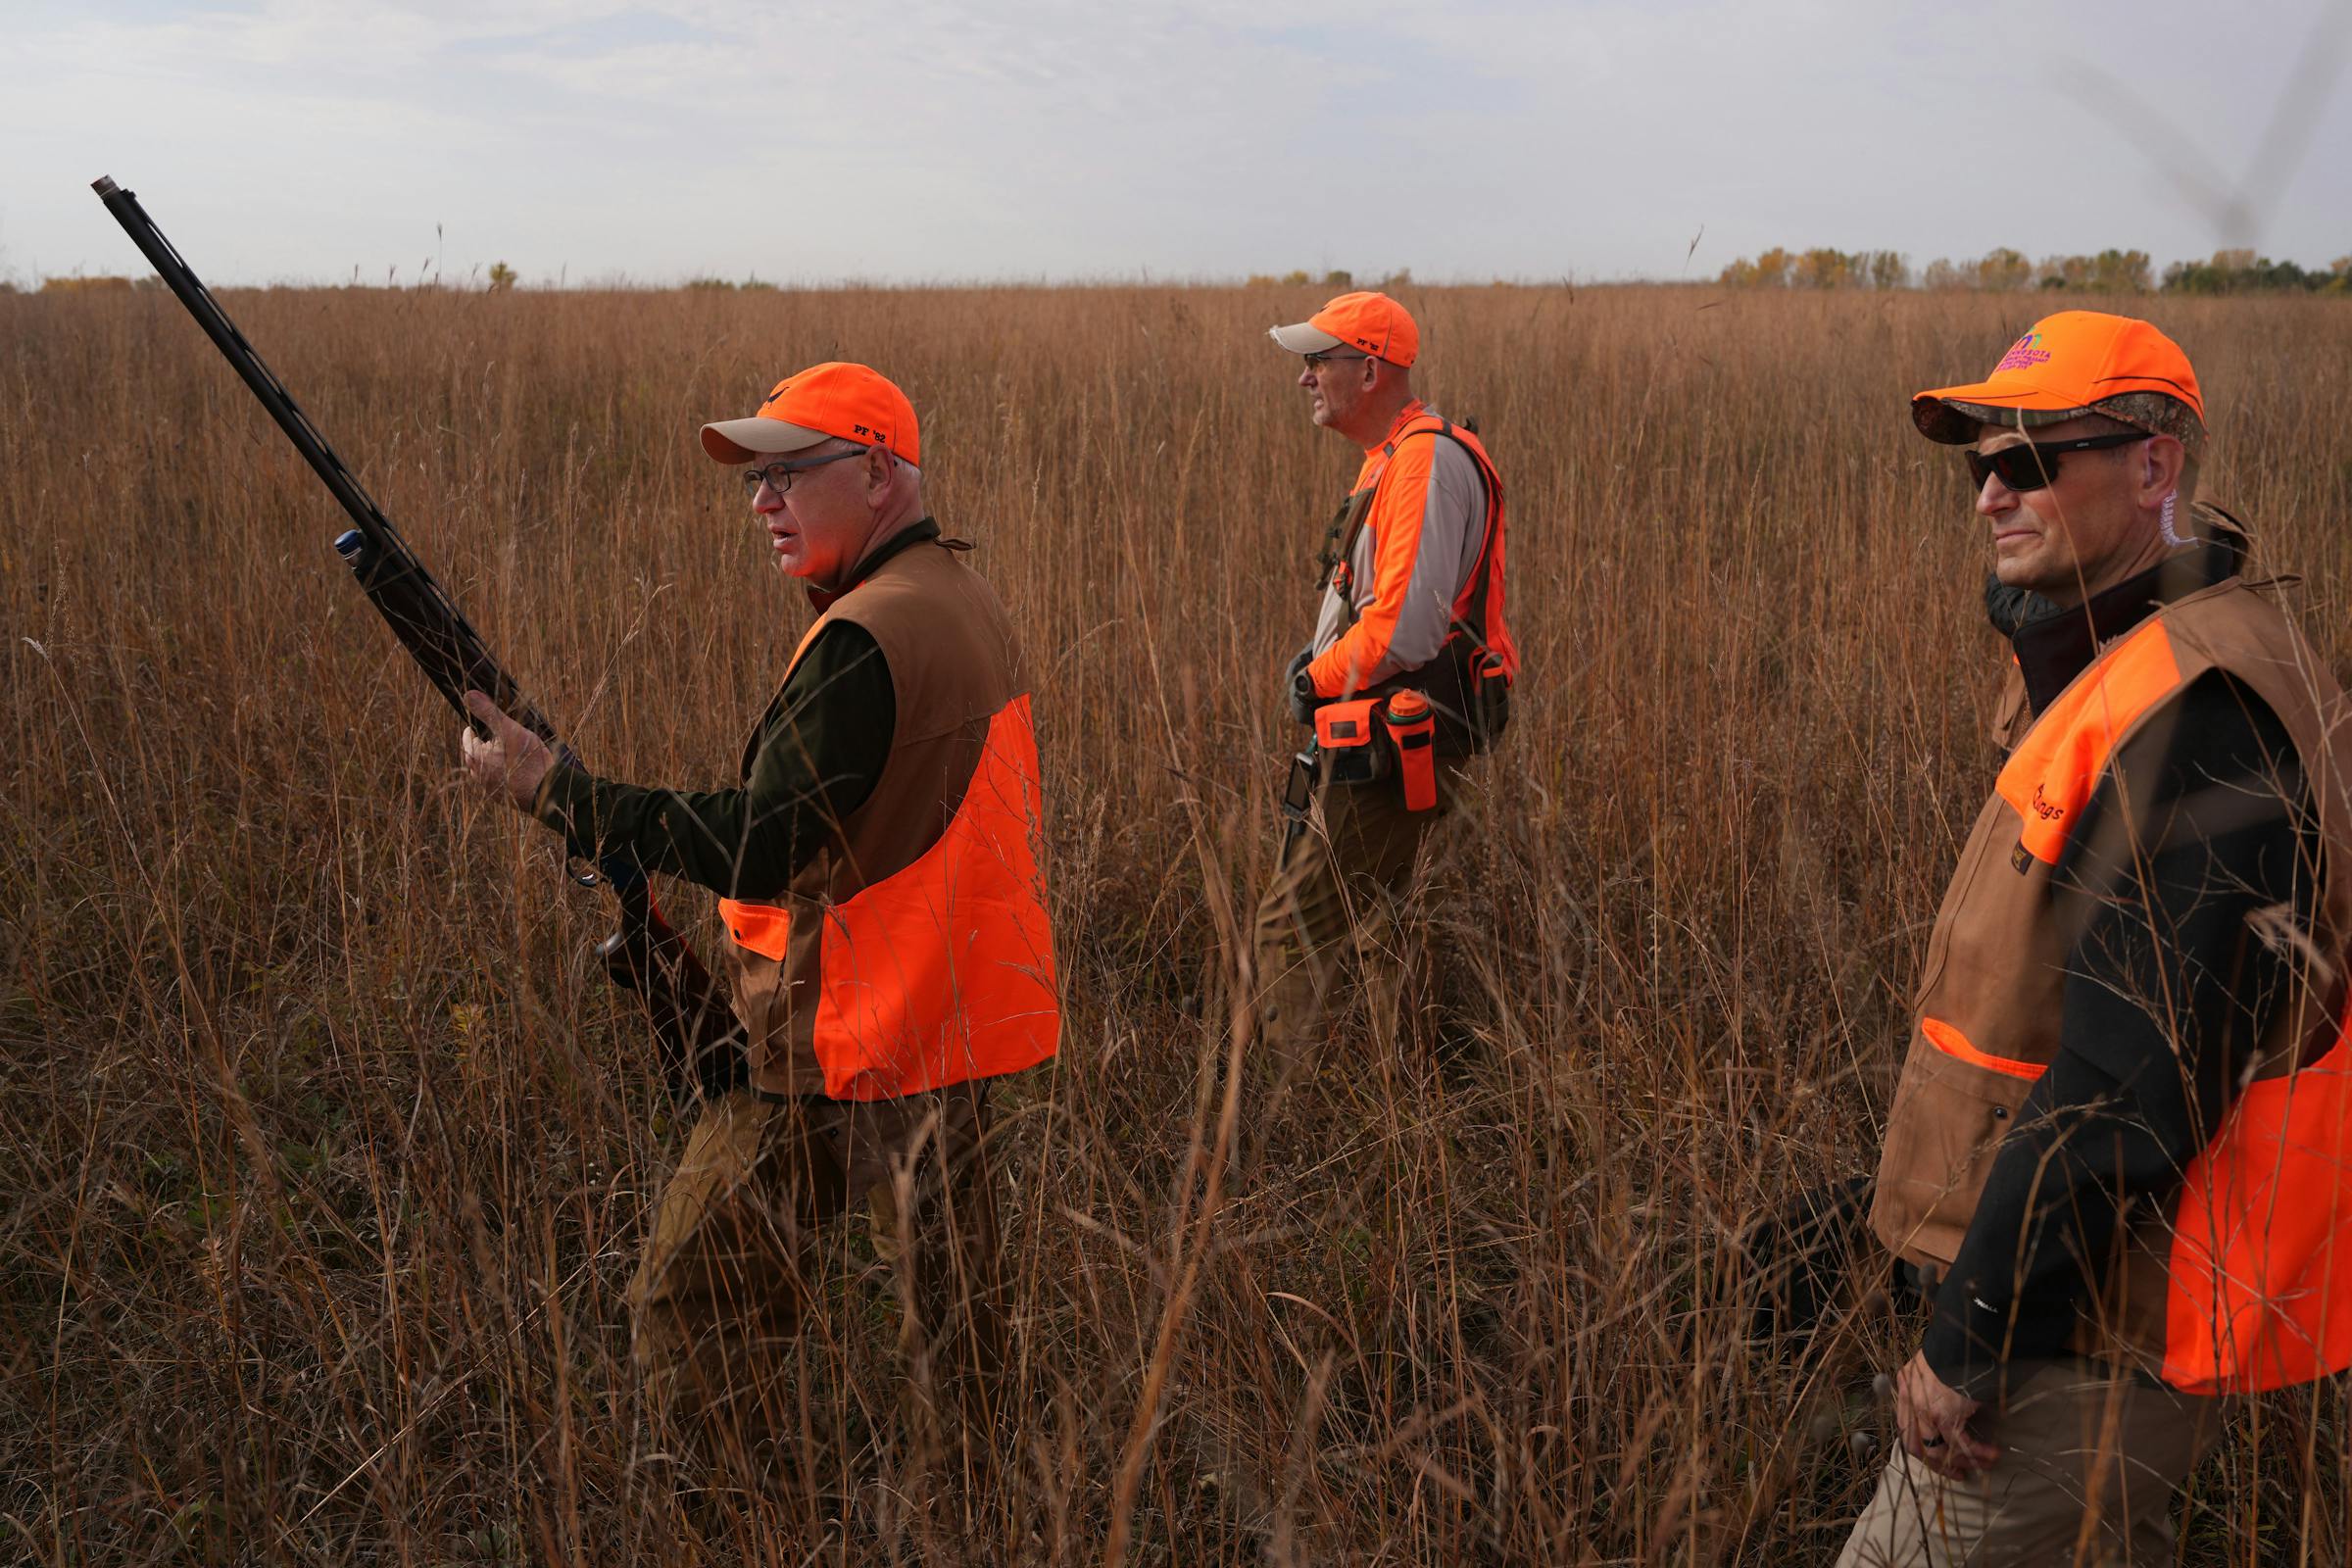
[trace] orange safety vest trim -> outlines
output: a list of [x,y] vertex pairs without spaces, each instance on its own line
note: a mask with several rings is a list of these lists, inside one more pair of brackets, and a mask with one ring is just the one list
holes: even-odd
[[1505,529],[1501,479],[1478,436],[1434,414],[1416,418],[1397,440],[1429,430],[1457,443],[1468,453],[1480,474],[1485,505],[1480,552],[1449,610],[1456,637],[1466,632],[1481,647],[1500,657],[1507,678],[1516,681],[1520,657],[1505,625],[1503,612]]
[[[1029,698],[1023,693],[992,717],[980,761],[948,828],[931,848],[904,869],[824,909],[813,1045],[828,1096],[844,1100],[886,1099],[1024,1069],[1056,1054],[1059,1030],[1055,962],[1036,858],[1043,816],[1040,767]],[[788,908],[728,899],[720,902],[722,917],[737,944],[777,963],[785,958],[793,913]]]
[[[2352,1014],[2344,1016],[2331,1049],[2305,1066],[2244,1086],[2219,1133],[2186,1168],[2170,1228],[2163,1378],[2176,1389],[2200,1394],[2260,1392],[2314,1380],[2352,1366]],[[2111,649],[2037,720],[2002,768],[1995,790],[2021,816],[2019,852],[2053,866],[2123,735],[2182,686],[2180,660],[2162,617],[2152,617]],[[1922,1017],[1923,1036],[1945,1054],[2014,1077],[2037,1080],[2046,1065],[1984,1054],[1942,1019]]]
[[1977,1049],[1959,1029],[1941,1019],[1923,1016],[1920,1026],[1924,1038],[1934,1047],[1956,1059],[1989,1070],[2030,1082],[2038,1080],[2047,1070],[2046,1064],[1994,1055]]

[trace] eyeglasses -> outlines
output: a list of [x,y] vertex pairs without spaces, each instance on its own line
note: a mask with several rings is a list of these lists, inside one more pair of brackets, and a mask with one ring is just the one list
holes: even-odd
[[2056,478],[2062,454],[2109,449],[2150,439],[2151,432],[2134,431],[2106,434],[2057,442],[2013,444],[1990,453],[1969,450],[1964,455],[1974,487],[1981,491],[1988,475],[1998,476],[2012,492],[2029,492],[2046,487]]
[[1307,369],[1311,372],[1318,371],[1326,365],[1340,362],[1364,360],[1372,357],[1363,353],[1345,353],[1324,351],[1302,354],[1302,359]]
[[742,477],[748,496],[756,497],[763,482],[780,497],[788,492],[797,473],[841,461],[863,456],[871,448],[859,446],[851,450],[813,459],[779,463],[744,470]]

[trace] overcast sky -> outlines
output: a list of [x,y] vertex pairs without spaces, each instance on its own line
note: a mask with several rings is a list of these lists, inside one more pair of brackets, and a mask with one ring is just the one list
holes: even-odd
[[86,188],[101,173],[126,184],[212,281],[411,279],[435,263],[453,279],[504,259],[528,281],[760,276],[768,280],[1224,277],[1302,268],[1445,279],[1703,276],[1773,244],[1900,249],[1913,259],[2139,247],[2163,262],[2237,242],[2313,265],[2352,252],[2352,0],[1908,3],[1904,0],[1774,0],[1430,4],[1430,0],[1016,0],[973,6],[735,0],[0,0],[0,276],[130,271],[137,258]]

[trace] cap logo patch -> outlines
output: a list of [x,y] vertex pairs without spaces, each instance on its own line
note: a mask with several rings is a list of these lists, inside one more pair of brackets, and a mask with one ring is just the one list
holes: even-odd
[[1995,368],[1994,374],[2017,370],[2024,370],[2048,362],[2052,357],[2051,351],[2041,346],[2043,335],[2037,331],[2029,331],[2013,344]]

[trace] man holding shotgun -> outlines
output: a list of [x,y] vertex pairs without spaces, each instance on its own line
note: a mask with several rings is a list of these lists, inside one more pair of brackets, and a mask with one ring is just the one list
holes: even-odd
[[2185,354],[2145,320],[2069,311],[2038,321],[1982,382],[1919,393],[1910,412],[1929,439],[1965,447],[1976,514],[1992,549],[1987,602],[2014,654],[2000,737],[2009,752],[1960,858],[1933,932],[1876,1188],[1872,1227],[1934,1307],[1893,1392],[1900,1444],[1839,1558],[1841,1568],[2174,1561],[2171,1508],[2218,1428],[2225,1396],[2310,1381],[2352,1364],[2352,1043],[2344,1032],[2352,904],[2342,693],[2263,580],[2249,577],[2246,533],[2223,512],[2191,504],[2205,436],[2203,396]]
[[1037,860],[1043,806],[1030,704],[1011,628],[996,596],[923,509],[916,414],[898,387],[865,366],[829,362],[783,378],[753,416],[703,426],[709,456],[736,466],[780,574],[803,582],[817,615],[747,743],[734,787],[692,793],[616,784],[567,764],[477,692],[467,702],[490,735],[462,739],[469,776],[560,832],[586,858],[621,857],[716,891],[730,941],[733,1002],[748,1036],[749,1083],[708,1102],[659,1207],[632,1291],[638,1360],[687,1414],[708,1417],[721,1446],[750,1447],[798,1424],[785,1372],[810,1295],[811,1232],[865,1204],[881,1250],[906,1268],[917,1417],[935,1421],[934,1366],[959,1391],[968,1464],[986,1463],[992,1377],[1002,1355],[995,1208],[986,1156],[990,1079],[1045,1060],[1057,1050],[1058,1016],[1051,932]]

